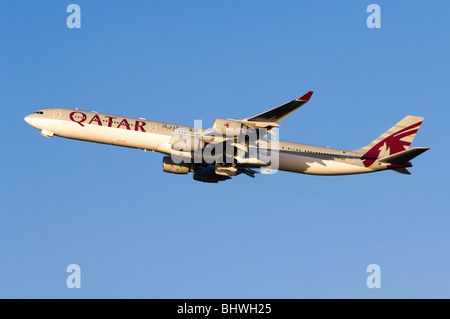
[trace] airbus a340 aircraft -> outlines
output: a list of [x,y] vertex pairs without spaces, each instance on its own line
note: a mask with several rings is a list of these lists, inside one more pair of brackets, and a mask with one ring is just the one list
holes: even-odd
[[[208,130],[147,120],[143,118],[132,118],[71,109],[43,109],[25,117],[26,122],[41,131],[41,135],[51,138],[55,136],[159,152],[169,156],[163,157],[163,171],[178,174],[187,174],[192,171],[194,180],[213,183],[225,180],[242,173],[252,178],[259,168],[263,173],[274,169],[291,172],[318,175],[341,175],[367,173],[390,169],[403,174],[410,174],[406,167],[412,167],[411,160],[429,149],[421,147],[409,148],[424,118],[415,116],[407,116],[371,143],[359,149],[351,151],[269,139],[267,134],[275,136],[281,120],[309,101],[314,92],[310,91],[301,97],[258,115],[240,120],[232,119],[215,119],[213,128]],[[234,133],[227,134],[232,128]],[[267,155],[263,161],[263,153]],[[225,150],[223,154],[217,151]]]

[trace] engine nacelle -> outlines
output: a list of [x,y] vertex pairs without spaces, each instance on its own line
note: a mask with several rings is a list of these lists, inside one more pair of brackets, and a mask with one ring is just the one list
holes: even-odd
[[192,135],[190,131],[186,129],[175,129],[172,133],[171,145],[172,149],[177,151],[192,152],[198,151],[204,149],[205,143],[201,136]]
[[201,167],[197,168],[193,175],[193,180],[209,183],[218,183],[219,181],[223,181],[231,178],[227,176],[216,175],[214,166],[209,165],[211,166],[205,167]]
[[227,119],[215,119],[213,123],[213,128],[215,132],[219,133],[219,132],[224,136],[237,136],[241,134],[242,132],[246,130],[247,126],[243,125],[241,122],[233,120]]
[[165,156],[163,159],[163,163],[162,167],[164,172],[166,172],[176,174],[188,174],[189,171],[191,171],[191,165],[193,164],[185,163],[174,163],[170,156]]

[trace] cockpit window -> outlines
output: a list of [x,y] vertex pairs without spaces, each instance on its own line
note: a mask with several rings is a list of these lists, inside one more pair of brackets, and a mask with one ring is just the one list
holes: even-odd
[[38,111],[34,112],[34,114],[43,114],[43,112],[41,111]]

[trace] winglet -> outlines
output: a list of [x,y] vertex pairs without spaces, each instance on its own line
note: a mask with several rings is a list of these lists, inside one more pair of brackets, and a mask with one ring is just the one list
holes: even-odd
[[310,91],[301,97],[295,100],[293,100],[282,105],[265,112],[249,118],[242,120],[244,124],[248,126],[253,128],[258,129],[265,127],[280,127],[277,123],[306,103],[308,102],[312,95],[314,91]]
[[313,93],[313,91],[309,91],[309,92],[305,94],[296,100],[301,101],[309,101]]

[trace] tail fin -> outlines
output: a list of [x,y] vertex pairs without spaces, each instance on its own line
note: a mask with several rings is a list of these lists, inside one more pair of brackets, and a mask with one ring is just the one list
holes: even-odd
[[362,153],[362,158],[363,162],[366,167],[371,166],[377,159],[390,156],[398,153],[407,150],[411,144],[424,118],[415,116],[408,115],[403,119],[379,137],[368,145],[356,151]]

